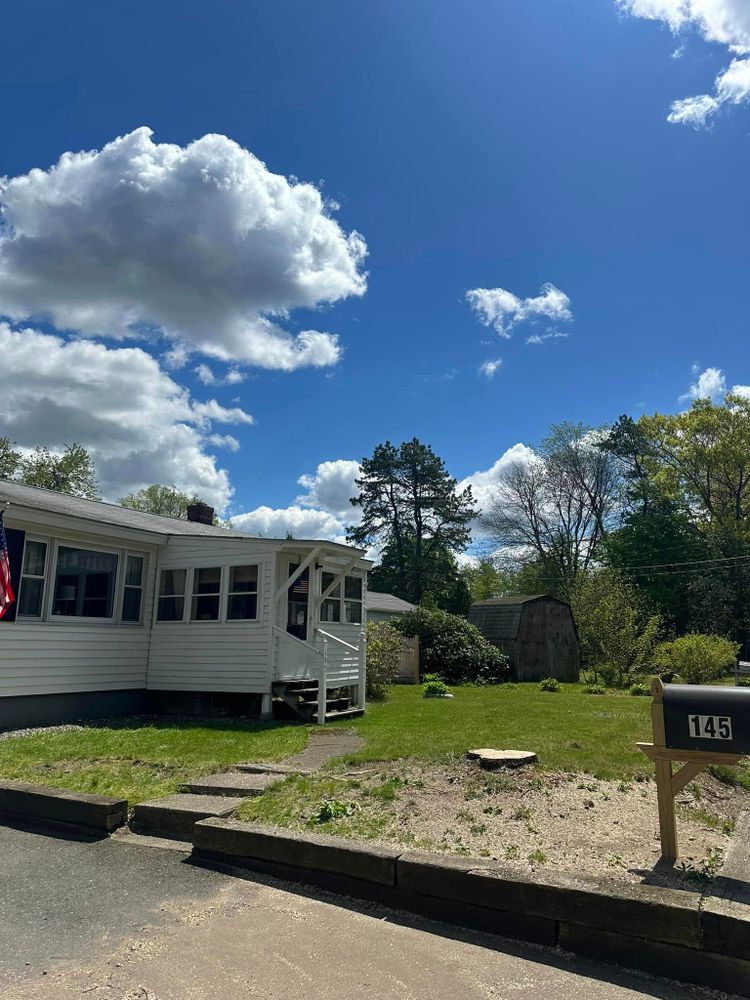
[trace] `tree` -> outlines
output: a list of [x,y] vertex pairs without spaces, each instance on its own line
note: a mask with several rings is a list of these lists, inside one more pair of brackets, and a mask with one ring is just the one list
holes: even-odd
[[[425,604],[458,614],[466,614],[471,601],[470,592],[453,553],[443,545],[433,547],[423,559],[421,568],[422,594],[418,603]],[[401,585],[403,577],[394,543],[385,546],[379,562],[369,574],[368,586],[373,591],[392,594],[405,600],[413,600],[412,590]],[[402,555],[406,568],[406,580],[412,580],[417,573],[414,541],[410,533],[403,538]]]
[[13,445],[9,438],[5,437],[0,437],[0,479],[12,479],[15,475],[18,468],[21,462],[21,454],[13,449]]
[[485,525],[495,545],[522,553],[522,561],[536,560],[550,581],[558,581],[562,595],[570,595],[578,574],[593,565],[601,542],[620,508],[621,496],[621,477],[614,456],[598,446],[604,432],[582,426],[565,423],[553,426],[532,461],[512,463],[502,474],[484,518]]
[[122,506],[145,512],[173,518],[187,519],[187,507],[192,504],[201,502],[199,498],[184,493],[173,486],[158,484],[153,484],[121,498],[119,502]]
[[26,485],[39,487],[87,499],[98,500],[99,495],[93,462],[87,450],[80,443],[74,443],[65,447],[62,454],[54,454],[46,447],[38,447],[27,457],[21,458],[18,477],[20,481]]
[[419,604],[427,592],[440,553],[462,551],[470,539],[470,523],[477,515],[470,487],[458,493],[456,480],[449,475],[442,460],[416,438],[397,447],[388,442],[375,448],[373,456],[362,460],[362,476],[355,481],[360,493],[350,501],[362,510],[361,523],[348,531],[348,538],[356,544],[366,545],[378,542],[388,557],[399,596]]
[[659,616],[650,614],[643,604],[636,590],[616,573],[606,568],[578,575],[572,594],[572,608],[579,634],[584,662],[607,683],[621,688],[628,685],[649,668],[653,649],[659,637],[661,622]]
[[482,556],[475,564],[464,567],[462,574],[468,586],[472,602],[503,596],[511,592],[509,588],[510,578],[508,574],[499,569],[495,561],[487,556]]

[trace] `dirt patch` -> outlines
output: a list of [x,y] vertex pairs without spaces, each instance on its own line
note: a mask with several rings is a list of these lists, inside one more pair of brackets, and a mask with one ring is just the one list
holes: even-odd
[[[475,764],[460,761],[440,766],[402,761],[393,764],[347,770],[348,783],[340,795],[364,814],[376,809],[380,822],[376,839],[381,842],[493,859],[518,870],[551,869],[690,888],[697,887],[718,869],[738,814],[750,807],[750,793],[743,789],[727,787],[709,775],[703,775],[677,798],[681,858],[676,869],[654,870],[660,856],[655,786],[653,781],[628,782],[606,781],[579,774],[544,772],[536,768],[491,772],[481,771]],[[336,821],[326,824],[327,831],[335,832]]]

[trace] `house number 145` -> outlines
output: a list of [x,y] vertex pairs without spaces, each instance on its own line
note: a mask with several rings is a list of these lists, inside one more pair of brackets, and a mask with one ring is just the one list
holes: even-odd
[[732,740],[732,726],[731,717],[723,716],[699,715],[690,715],[688,718],[690,735],[693,737],[726,740]]

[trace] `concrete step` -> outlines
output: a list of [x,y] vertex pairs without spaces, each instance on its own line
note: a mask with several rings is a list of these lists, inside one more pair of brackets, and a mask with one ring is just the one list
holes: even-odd
[[297,767],[274,763],[248,762],[234,765],[238,770],[248,774],[269,775],[276,778],[293,774],[297,774],[306,775],[312,773],[311,769],[302,767]]
[[261,795],[272,781],[277,780],[278,776],[268,773],[252,773],[235,771],[213,774],[187,782],[183,786],[187,791],[201,796],[247,797]]
[[[364,709],[354,707],[352,708],[337,710],[328,710],[326,713],[326,720],[332,721],[330,720],[346,717],[352,717],[359,716],[364,714]],[[317,722],[318,714],[316,711],[313,715],[313,719]]]
[[191,841],[195,821],[212,817],[225,817],[231,814],[243,799],[214,795],[204,795],[177,793],[158,799],[140,803],[135,806],[132,824],[135,832],[155,835],[174,840]]

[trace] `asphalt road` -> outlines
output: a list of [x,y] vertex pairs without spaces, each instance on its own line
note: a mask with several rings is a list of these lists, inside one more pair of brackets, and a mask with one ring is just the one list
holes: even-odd
[[183,853],[143,846],[126,837],[94,842],[73,840],[47,833],[0,827],[0,997],[4,1000],[68,1000],[84,998],[115,1000],[235,1000],[258,997],[270,1000],[500,1000],[548,997],[552,1000],[633,1000],[647,997],[662,1000],[705,1000],[718,994],[624,971],[543,948],[511,942],[266,879],[233,878],[191,865]]

